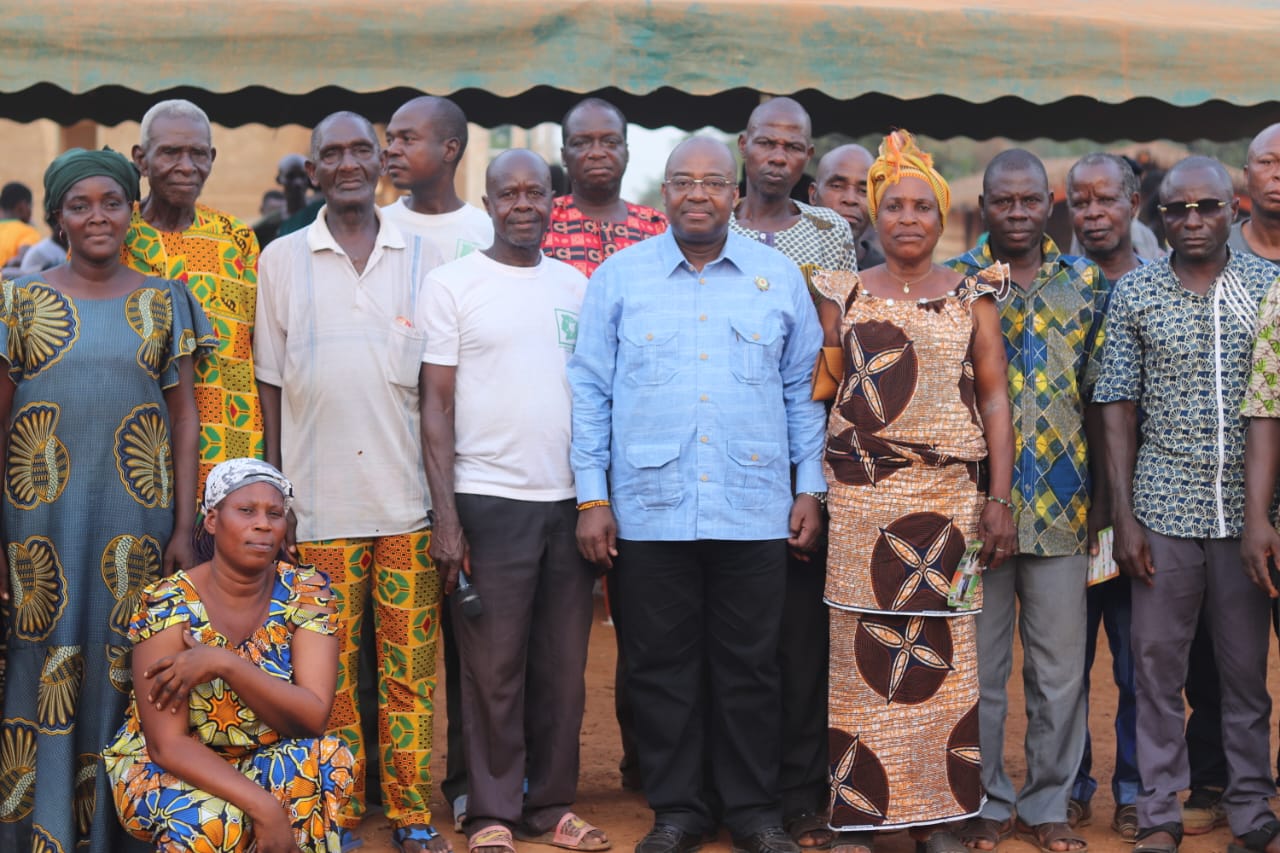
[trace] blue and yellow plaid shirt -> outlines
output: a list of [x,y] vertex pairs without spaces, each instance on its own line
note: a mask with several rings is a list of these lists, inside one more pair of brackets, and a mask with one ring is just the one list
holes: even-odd
[[[1026,290],[1014,284],[1000,306],[1007,356],[1015,445],[1012,500],[1021,553],[1034,556],[1065,556],[1085,553],[1090,493],[1084,411],[1098,373],[1109,288],[1099,268],[1087,259],[1062,254],[1046,234],[1042,246],[1044,260],[1038,275]],[[974,249],[943,264],[970,276],[995,262],[985,234]]]

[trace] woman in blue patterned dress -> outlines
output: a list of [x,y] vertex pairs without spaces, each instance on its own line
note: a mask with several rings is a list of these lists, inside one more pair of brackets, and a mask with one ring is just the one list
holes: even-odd
[[123,728],[104,754],[117,809],[127,831],[163,852],[227,853],[253,848],[258,853],[339,853],[343,842],[336,819],[351,787],[354,757],[339,738],[324,735],[337,680],[336,612],[326,577],[312,568],[275,561],[283,545],[292,486],[272,465],[255,459],[237,459],[217,464],[206,481],[202,532],[213,538],[211,560],[150,585],[131,627],[135,697]]
[[197,426],[193,388],[192,353],[215,342],[200,305],[182,283],[145,277],[120,265],[121,246],[139,186],[134,166],[117,152],[74,149],[56,158],[44,175],[46,205],[68,237],[69,263],[34,276],[0,284],[0,354],[9,369],[0,372],[0,421],[4,426],[0,567],[9,582],[0,586],[7,617],[6,684],[0,731],[0,851],[120,851],[122,838],[99,757],[100,749],[121,723],[130,688],[128,629],[144,587],[167,569],[192,565]]

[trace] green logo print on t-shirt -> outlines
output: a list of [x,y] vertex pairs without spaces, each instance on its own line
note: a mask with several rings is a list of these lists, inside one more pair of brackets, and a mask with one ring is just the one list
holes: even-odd
[[564,309],[555,309],[555,313],[558,336],[558,342],[560,346],[570,352],[574,350],[578,334],[578,314]]

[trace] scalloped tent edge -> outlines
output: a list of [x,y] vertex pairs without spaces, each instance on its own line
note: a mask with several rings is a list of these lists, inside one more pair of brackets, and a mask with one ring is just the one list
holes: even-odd
[[197,102],[220,124],[311,125],[334,109],[353,109],[381,122],[405,99],[423,92],[453,96],[471,120],[486,126],[551,122],[587,93],[613,100],[638,125],[737,130],[763,93],[791,94],[813,114],[815,132],[870,133],[905,125],[933,137],[1146,139],[1239,139],[1280,118],[1275,86],[1280,9],[1272,0],[1225,0],[1211,5],[1180,0],[1072,0],[1054,6],[1010,0],[727,0],[623,2],[619,0],[545,0],[541,3],[362,0],[263,0],[247,15],[228,15],[225,8],[160,0],[51,0],[34,7],[4,0],[7,37],[0,73],[0,115],[23,122],[47,117],[65,125],[87,119],[107,125],[136,119],[157,99],[182,96]]

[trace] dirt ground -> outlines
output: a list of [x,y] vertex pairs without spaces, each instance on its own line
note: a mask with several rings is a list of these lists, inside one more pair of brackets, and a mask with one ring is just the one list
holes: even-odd
[[[620,853],[628,853],[651,827],[652,815],[641,794],[621,790],[617,768],[621,752],[613,711],[614,635],[598,602],[597,618],[593,626],[587,674],[587,704],[581,738],[581,770],[576,811],[587,820],[605,830]],[[1110,678],[1111,661],[1105,640],[1101,639],[1092,674],[1090,718],[1098,792],[1093,799],[1093,824],[1081,830],[1093,853],[1119,853],[1132,849],[1109,829],[1114,806],[1109,784],[1114,758],[1114,725],[1115,687]],[[1019,652],[1009,687],[1011,715],[1006,730],[1006,766],[1015,783],[1020,783],[1026,770],[1021,745],[1025,734]],[[369,815],[356,833],[365,841],[361,853],[395,853],[389,822],[379,813]],[[1210,834],[1184,839],[1182,853],[1206,853],[1223,851],[1231,840],[1230,831],[1222,826]],[[436,698],[435,742],[438,750],[432,768],[435,780],[444,778],[445,702],[442,688]],[[432,805],[436,826],[450,839],[457,853],[466,851],[466,838],[452,831],[452,817],[437,789]],[[905,831],[877,837],[877,853],[913,853],[914,845]],[[1272,696],[1280,695],[1280,661],[1272,654],[1269,680]],[[1011,839],[1001,845],[1001,853],[1037,853],[1034,846]],[[702,849],[708,853],[729,853],[731,846],[726,832]],[[516,842],[521,853],[553,849]]]

